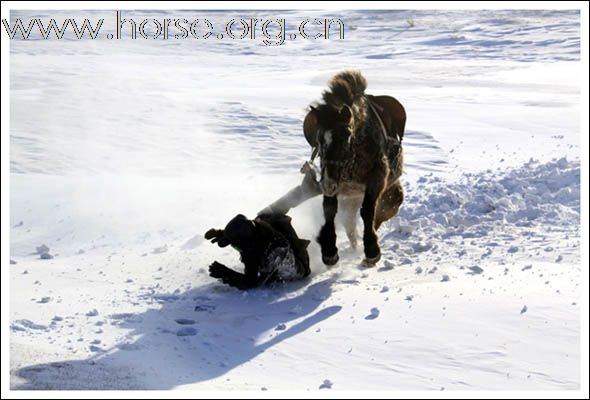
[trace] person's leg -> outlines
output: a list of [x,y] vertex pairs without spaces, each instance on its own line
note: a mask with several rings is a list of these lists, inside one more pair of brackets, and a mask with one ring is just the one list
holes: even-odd
[[299,205],[309,199],[317,196],[322,193],[319,184],[316,180],[314,171],[309,168],[304,170],[305,175],[302,183],[298,186],[292,189],[282,197],[260,211],[257,215],[274,214],[286,214],[290,209]]

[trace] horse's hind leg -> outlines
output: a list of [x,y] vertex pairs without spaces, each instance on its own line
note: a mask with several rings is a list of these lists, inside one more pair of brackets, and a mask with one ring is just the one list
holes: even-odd
[[381,195],[378,202],[375,217],[375,229],[377,230],[382,223],[394,217],[398,212],[404,198],[403,188],[400,181],[398,180],[391,186],[386,189]]
[[346,234],[353,249],[356,249],[358,245],[357,222],[361,205],[363,199],[361,195],[356,197],[343,197],[338,200],[341,205],[341,218]]

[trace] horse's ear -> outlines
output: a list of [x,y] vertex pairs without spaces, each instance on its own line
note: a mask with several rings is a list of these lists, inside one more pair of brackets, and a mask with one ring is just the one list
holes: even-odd
[[313,148],[317,147],[318,121],[316,109],[312,106],[309,111],[304,120],[303,125],[303,129],[305,137],[311,147]]
[[339,113],[339,117],[340,121],[341,122],[347,125],[351,123],[352,117],[352,112],[351,108],[347,105],[345,105],[340,109]]

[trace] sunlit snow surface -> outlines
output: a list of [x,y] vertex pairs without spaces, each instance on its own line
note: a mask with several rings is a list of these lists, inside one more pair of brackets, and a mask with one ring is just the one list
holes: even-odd
[[[219,33],[232,18],[285,18],[290,33],[306,18],[340,17],[346,27],[344,40],[287,39],[283,46],[264,47],[261,36],[255,39],[85,39],[41,40],[37,30],[29,41],[12,40],[10,65],[11,259],[11,386],[25,389],[130,388],[343,390],[347,389],[575,389],[579,387],[580,205],[580,23],[577,11],[236,11],[123,11],[123,18],[208,18]],[[340,263],[328,269],[322,265],[317,244],[310,245],[312,278],[302,282],[243,293],[224,286],[207,276],[207,266],[215,259],[239,270],[237,253],[211,245],[200,238],[209,227],[222,227],[238,212],[251,217],[300,181],[299,167],[311,154],[300,127],[308,105],[318,100],[332,74],[348,68],[360,69],[368,81],[368,93],[392,95],[403,103],[408,115],[404,143],[406,200],[399,215],[379,229],[383,260],[372,270],[360,266],[363,252],[352,250],[339,227]],[[100,35],[114,32],[115,11],[22,12],[12,12],[13,19],[106,18]],[[318,198],[291,212],[299,236],[314,239],[323,220]],[[53,259],[41,259],[35,248],[47,245]]]

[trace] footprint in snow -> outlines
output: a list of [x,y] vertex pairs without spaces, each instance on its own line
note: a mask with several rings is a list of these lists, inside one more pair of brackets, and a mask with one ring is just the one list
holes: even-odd
[[333,385],[333,384],[329,379],[325,379],[321,385],[320,384],[319,389],[331,389]]
[[473,275],[481,274],[484,270],[481,267],[477,266],[473,266],[468,268],[471,272],[466,273],[468,274]]
[[284,323],[281,323],[276,326],[275,331],[281,331],[286,330],[287,327],[286,326]]
[[194,311],[201,312],[211,312],[217,308],[213,305],[209,305],[203,304],[204,305],[199,305],[195,306]]
[[189,327],[183,327],[176,332],[176,335],[180,337],[185,336],[195,336],[197,332],[195,328]]
[[175,320],[176,323],[182,325],[191,325],[195,324],[195,321],[191,319],[181,318]]
[[373,320],[377,318],[379,316],[380,312],[378,308],[375,307],[370,310],[370,314],[365,317],[366,320]]

